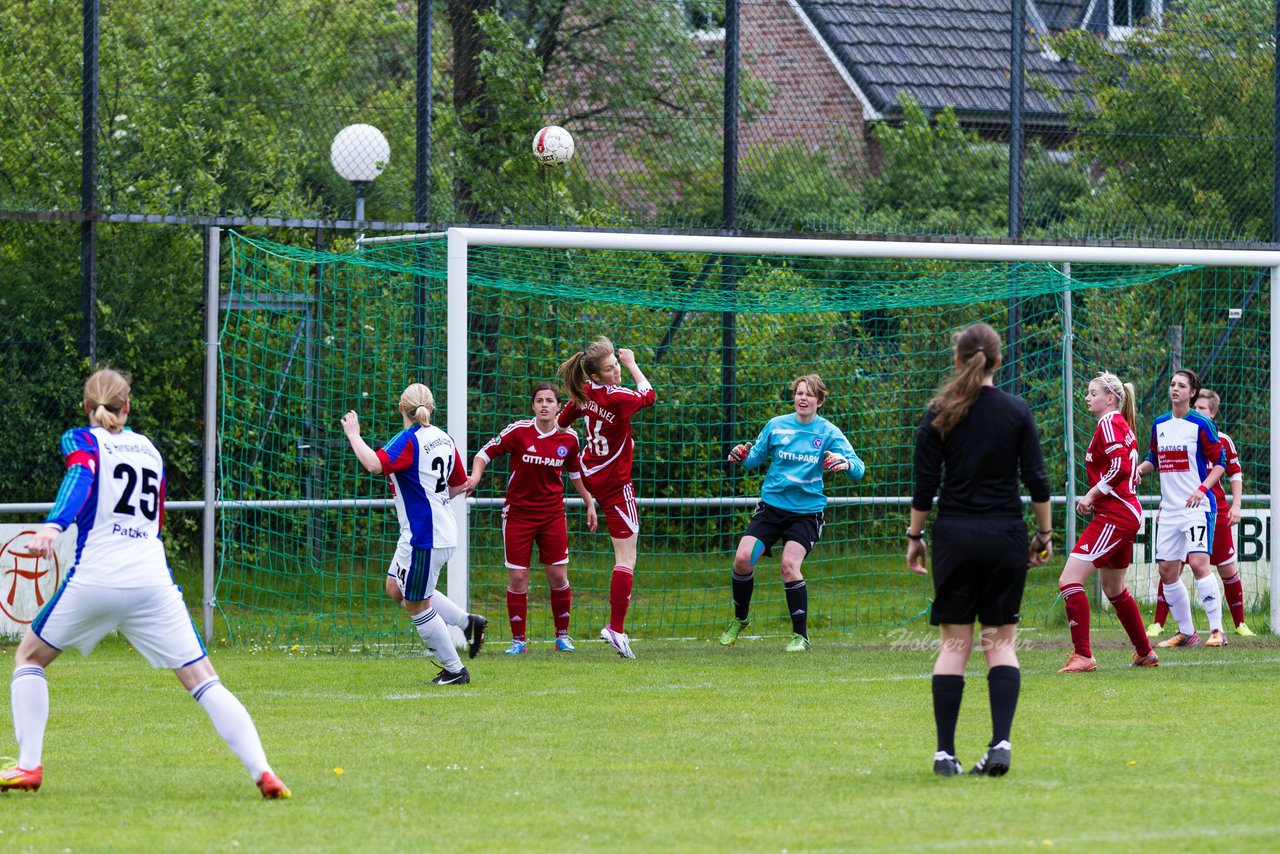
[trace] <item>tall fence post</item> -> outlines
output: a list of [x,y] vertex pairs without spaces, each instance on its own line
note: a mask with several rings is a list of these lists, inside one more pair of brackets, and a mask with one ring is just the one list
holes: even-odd
[[1266,556],[1270,565],[1270,626],[1272,634],[1280,635],[1280,590],[1280,527],[1277,521],[1277,513],[1280,508],[1280,481],[1276,478],[1280,468],[1280,266],[1271,268],[1270,297],[1270,425],[1269,483],[1270,497],[1269,507],[1270,523],[1269,552]]
[[1068,284],[1063,294],[1063,349],[1064,371],[1063,375],[1064,397],[1064,445],[1066,466],[1065,491],[1064,552],[1074,544],[1076,537],[1075,499],[1076,493],[1076,470],[1074,436],[1074,400],[1073,396],[1074,374],[1073,292],[1070,284],[1071,264],[1067,261],[1063,266],[1063,274]]
[[203,594],[203,627],[206,644],[212,641],[215,595],[216,473],[218,450],[217,443],[218,325],[220,298],[219,278],[221,228],[207,227],[205,233],[205,274],[206,278],[205,321],[206,350],[205,363],[203,471],[202,544]]
[[81,222],[81,298],[80,353],[92,365],[97,362],[96,332],[97,240],[97,221],[96,186],[98,178],[99,70],[100,26],[100,0],[83,0],[83,34],[82,55],[81,212],[84,217]]

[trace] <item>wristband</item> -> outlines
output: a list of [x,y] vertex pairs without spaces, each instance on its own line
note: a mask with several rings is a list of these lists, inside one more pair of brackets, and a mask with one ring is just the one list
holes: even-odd
[[913,534],[908,530],[906,533],[906,537],[911,540],[918,541],[922,541],[926,538],[923,531],[917,534]]
[[1209,487],[1208,487],[1202,483],[1196,488],[1203,494],[1207,494],[1209,491]]
[[1037,531],[1037,535],[1050,536],[1053,534],[1053,530],[1052,529],[1045,531]]

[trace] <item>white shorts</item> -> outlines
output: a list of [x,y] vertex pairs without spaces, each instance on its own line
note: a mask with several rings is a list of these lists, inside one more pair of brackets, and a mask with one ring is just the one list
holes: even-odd
[[176,669],[198,661],[206,656],[203,642],[184,604],[180,589],[175,585],[138,588],[119,588],[81,584],[74,576],[57,593],[32,624],[33,632],[46,643],[59,650],[74,647],[87,656],[109,631],[118,629],[135,649],[154,667]]
[[1185,561],[1190,553],[1209,553],[1214,533],[1214,514],[1206,512],[1197,512],[1166,519],[1163,513],[1158,517],[1155,556],[1156,561]]
[[[402,539],[397,545],[396,551],[388,570],[387,575],[395,579],[403,596],[406,601],[424,601],[433,595],[437,587],[440,570],[447,562],[455,551],[455,547],[424,549],[415,549],[407,539]],[[415,567],[415,553],[421,556]]]

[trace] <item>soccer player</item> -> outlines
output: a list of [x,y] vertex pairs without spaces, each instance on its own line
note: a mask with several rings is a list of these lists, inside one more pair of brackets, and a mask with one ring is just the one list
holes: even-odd
[[129,380],[112,369],[95,371],[84,385],[83,405],[91,426],[69,429],[60,440],[67,468],[52,512],[28,544],[29,551],[52,559],[57,537],[73,523],[77,526],[76,560],[56,594],[37,615],[17,649],[11,687],[12,711],[19,753],[16,765],[0,771],[0,789],[37,791],[42,785],[42,751],[49,710],[46,668],[69,646],[87,656],[108,632],[117,629],[153,667],[168,667],[209,716],[216,730],[248,770],[265,799],[291,798],[290,789],[272,772],[252,718],[237,698],[221,684],[173,580],[160,536],[164,518],[165,468],[161,454],[145,436],[124,428],[131,409]]
[[1221,595],[1210,569],[1210,547],[1217,507],[1213,489],[1225,472],[1222,447],[1213,421],[1191,407],[1202,386],[1195,372],[1184,368],[1173,373],[1169,387],[1171,410],[1153,421],[1149,454],[1136,470],[1136,482],[1159,468],[1161,499],[1157,528],[1156,554],[1163,596],[1180,629],[1173,637],[1158,644],[1160,648],[1192,646],[1201,643],[1193,622],[1190,598],[1180,579],[1184,563],[1190,567],[1211,630],[1205,646],[1218,647],[1226,644],[1221,621]]
[[[1237,570],[1234,531],[1240,520],[1243,488],[1242,471],[1236,446],[1227,434],[1218,432],[1225,457],[1225,474],[1231,485],[1232,497],[1228,511],[1226,497],[1220,480],[1213,487],[1214,498],[1218,508],[1209,563],[1217,568],[1223,584],[1223,597],[1230,610],[1237,634],[1248,637],[1254,634],[1245,622],[1242,584]],[[1221,397],[1212,389],[1202,389],[1194,402],[1196,411],[1215,421],[1219,410]],[[1162,593],[1158,598],[1153,622],[1148,629],[1148,636],[1157,637],[1161,634],[1170,611]]]
[[1103,372],[1088,384],[1086,406],[1099,419],[1085,457],[1089,489],[1077,502],[1076,512],[1091,519],[1069,555],[1059,580],[1060,588],[1069,621],[1073,651],[1060,673],[1088,672],[1098,669],[1090,647],[1090,607],[1083,583],[1096,569],[1100,571],[1102,587],[1135,648],[1132,666],[1158,667],[1158,659],[1150,645],[1139,608],[1125,585],[1126,570],[1131,563],[1134,539],[1141,527],[1142,510],[1133,488],[1133,472],[1138,463],[1137,443],[1132,427],[1135,420],[1135,391],[1132,384],[1122,382],[1113,373]]
[[470,683],[470,675],[454,648],[442,608],[468,627],[469,655],[473,658],[482,644],[487,621],[477,615],[467,615],[446,596],[434,596],[440,569],[452,555],[457,545],[457,527],[448,501],[465,490],[467,478],[459,452],[450,436],[430,423],[435,407],[433,394],[427,386],[414,382],[401,395],[398,407],[405,427],[376,452],[361,436],[358,415],[350,410],[340,421],[357,459],[372,474],[386,473],[391,484],[401,532],[388,574],[387,591],[407,609],[417,632],[444,668],[430,682],[443,685]]
[[[1010,734],[1020,690],[1020,670],[1016,652],[1016,630],[1028,567],[1046,564],[1052,553],[1050,493],[1035,421],[1025,401],[995,388],[994,375],[1002,360],[1000,336],[990,325],[976,322],[953,335],[954,373],[932,400],[915,437],[915,482],[907,538],[906,562],[910,571],[927,574],[924,526],[937,494],[938,513],[932,529],[934,600],[929,621],[940,628],[940,651],[933,671],[932,694],[937,734],[934,773],[951,777],[964,771],[955,754],[955,730],[964,689],[964,672],[973,644],[973,622],[982,622],[981,647],[987,662],[992,734],[986,753],[969,773],[999,777],[1009,771],[1011,755]],[[1029,491],[1038,528],[1029,545],[1019,489],[1019,479]]]
[[852,480],[862,479],[866,467],[840,429],[817,413],[828,397],[827,388],[818,374],[807,374],[792,381],[794,413],[774,418],[766,424],[754,442],[736,445],[729,453],[728,460],[752,469],[770,459],[770,467],[763,484],[761,498],[735,553],[731,587],[735,616],[718,640],[724,646],[732,645],[749,623],[749,612],[754,583],[754,568],[761,554],[771,554],[774,544],[782,540],[781,573],[793,632],[785,651],[802,652],[811,647],[807,629],[807,588],[801,571],[802,563],[820,539],[827,500],[823,490],[823,471],[844,472]]
[[[656,393],[637,364],[632,349],[621,348],[615,353],[612,341],[602,336],[559,366],[558,375],[570,399],[557,418],[560,427],[567,427],[581,415],[584,422],[581,459],[583,480],[588,491],[599,502],[612,542],[615,558],[610,584],[610,620],[599,634],[622,658],[635,658],[624,626],[631,597],[636,560],[639,517],[632,480],[633,442],[630,419],[639,411],[656,403]],[[624,366],[637,386],[634,391],[620,385]]]
[[466,484],[468,494],[476,489],[488,464],[502,455],[509,455],[511,472],[506,485],[502,515],[505,564],[508,570],[507,608],[513,641],[505,654],[518,655],[527,650],[528,587],[533,548],[535,541],[548,579],[555,632],[555,650],[569,652],[576,651],[569,633],[572,593],[567,573],[568,541],[562,475],[567,472],[571,483],[586,505],[588,530],[597,530],[597,516],[592,497],[582,482],[577,433],[558,426],[559,395],[555,386],[546,382],[536,385],[532,398],[533,419],[514,421],[483,446],[473,459],[472,473]]

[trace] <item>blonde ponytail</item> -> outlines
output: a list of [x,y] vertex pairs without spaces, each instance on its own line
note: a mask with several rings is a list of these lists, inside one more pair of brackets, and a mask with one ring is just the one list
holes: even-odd
[[122,429],[127,419],[125,409],[128,403],[131,390],[130,382],[126,377],[112,369],[101,369],[89,377],[84,386],[83,404],[88,411],[91,424],[115,433]]
[[424,427],[430,425],[435,406],[434,397],[429,387],[420,383],[415,383],[408,386],[401,395],[399,403],[399,409],[405,418],[412,422]]

